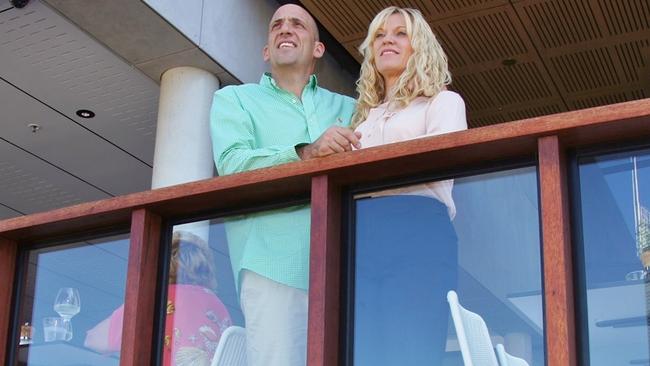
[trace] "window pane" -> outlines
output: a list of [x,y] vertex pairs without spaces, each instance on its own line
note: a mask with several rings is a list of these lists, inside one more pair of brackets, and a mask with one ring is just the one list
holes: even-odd
[[32,250],[27,253],[28,262],[19,305],[19,319],[21,326],[16,360],[18,365],[119,365],[119,353],[110,347],[111,341],[107,338],[108,324],[103,327],[99,324],[113,312],[124,300],[129,244],[128,234]]
[[[215,356],[215,351],[226,334],[245,338],[248,331],[255,351],[248,355],[258,365],[269,364],[266,360],[275,359],[278,364],[303,364],[306,353],[308,259],[310,213],[307,205],[174,226],[172,239],[163,349],[163,365],[181,365],[192,359],[192,365],[209,365]],[[246,354],[245,348],[225,347],[222,356]]]
[[[509,354],[525,359],[531,365],[544,365],[544,348],[539,224],[536,170],[530,167],[458,179],[417,185],[357,196],[355,202],[356,217],[355,238],[354,328],[353,365],[463,365],[460,345],[450,313],[447,298],[448,291],[454,290],[462,306],[485,320],[489,336],[477,337],[467,330],[465,340],[474,356],[474,364],[497,365],[494,347],[502,343]],[[488,360],[475,358],[481,343],[485,341]],[[453,200],[450,193],[453,184]]]
[[588,336],[588,364],[593,365],[649,364],[648,313],[650,286],[645,275],[643,260],[649,267],[650,240],[650,149],[636,152],[579,158],[580,211],[582,220],[582,237],[583,283],[581,296],[586,303],[586,314],[582,314],[583,326]]

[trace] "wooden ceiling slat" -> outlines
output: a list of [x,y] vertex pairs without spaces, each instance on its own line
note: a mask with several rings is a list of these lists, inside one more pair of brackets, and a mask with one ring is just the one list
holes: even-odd
[[[626,44],[614,45],[617,54],[621,60],[623,67],[626,82],[639,81],[639,75],[637,71],[641,69],[644,65],[643,59],[641,53],[639,44],[630,43]],[[646,45],[649,43],[646,40]]]
[[508,68],[501,68],[495,69],[481,73],[481,76],[487,80],[488,84],[493,86],[492,91],[501,105],[513,103],[524,103],[539,99],[552,97],[549,87],[545,84],[541,76],[539,67],[534,63],[528,63],[526,64],[518,64]]
[[459,16],[463,16],[471,12],[497,7],[503,6],[508,4],[508,0],[472,0],[468,1],[448,0],[439,0],[435,1],[423,1],[424,7],[417,6],[427,18],[435,21]]
[[458,91],[465,99],[467,105],[467,109],[476,110],[488,109],[495,105],[496,103],[488,86],[483,84],[478,75],[469,74],[467,75],[458,75],[453,77],[452,84],[452,89]]
[[639,81],[641,82],[621,84],[616,86],[612,86],[607,88],[603,88],[592,90],[582,90],[572,93],[566,95],[566,100],[570,101],[581,98],[585,98],[593,96],[605,95],[617,93],[626,93],[626,95],[632,96],[631,92],[638,90],[644,90],[648,95],[648,83],[643,81]]
[[514,110],[507,113],[508,120],[514,120],[530,118],[563,112],[566,111],[562,104],[550,104],[546,105],[537,107],[532,107],[518,110]]
[[591,97],[576,100],[571,103],[574,108],[581,109],[588,108],[601,105],[617,103],[622,102],[627,100],[626,92],[621,92],[617,93],[613,93],[605,95],[595,96],[589,96]]
[[605,16],[611,34],[620,34],[646,30],[650,27],[650,7],[646,0],[630,0],[622,1],[600,0],[597,4]]
[[447,56],[450,69],[451,68],[457,69],[468,65],[462,54],[458,49],[459,44],[455,42],[450,41],[450,36],[445,28],[436,26],[433,30],[436,37],[441,44]]
[[454,80],[451,88],[458,91],[466,100],[471,127],[549,113],[641,98],[650,94],[650,3],[646,0],[433,0],[369,0],[361,2],[350,0],[310,0],[303,2],[314,15],[328,13],[321,21],[326,27],[335,22],[353,22],[344,26],[335,25],[330,31],[360,63],[361,57],[356,49],[365,36],[367,24],[374,15],[385,6],[392,4],[420,8],[446,51]]

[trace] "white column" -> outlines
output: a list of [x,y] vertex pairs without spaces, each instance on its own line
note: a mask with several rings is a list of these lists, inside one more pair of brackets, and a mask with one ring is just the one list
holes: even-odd
[[[161,79],[159,105],[152,180],[153,189],[209,178],[213,176],[213,163],[209,124],[209,117],[213,94],[219,88],[219,81],[215,75],[207,71],[192,67],[176,67],[165,72]],[[208,241],[208,226],[204,223],[184,225],[183,230],[190,231]]]
[[213,94],[219,88],[219,81],[216,76],[207,71],[192,67],[176,67],[165,72],[161,79],[160,94],[152,182],[152,188],[157,188],[209,178],[213,176],[213,164],[209,125],[209,117]]

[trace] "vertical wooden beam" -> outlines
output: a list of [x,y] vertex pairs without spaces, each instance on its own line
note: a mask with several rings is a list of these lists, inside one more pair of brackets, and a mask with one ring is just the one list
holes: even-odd
[[341,219],[341,200],[340,187],[333,183],[328,175],[323,175],[312,178],[311,199],[311,235],[308,327],[307,360],[307,366],[333,366],[338,364],[339,356],[340,283],[341,263],[340,259],[341,245],[340,223]]
[[17,256],[17,244],[16,242],[0,238],[0,299],[3,299],[0,302],[0,364],[6,364],[8,358],[6,352],[8,345],[9,337],[13,336],[10,331],[12,308],[12,301],[14,288],[14,284]]
[[152,364],[152,355],[156,286],[161,230],[161,217],[145,209],[136,209],[132,214],[129,256],[127,274],[121,353],[121,366],[135,366]]
[[540,194],[542,221],[544,295],[545,299],[545,326],[547,366],[575,366],[577,353],[576,347],[573,280],[572,253],[570,231],[568,185],[565,154],[557,136],[547,136],[538,139]]

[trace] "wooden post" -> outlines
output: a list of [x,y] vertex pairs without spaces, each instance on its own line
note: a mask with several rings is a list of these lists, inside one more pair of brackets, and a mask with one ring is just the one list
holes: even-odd
[[152,353],[155,305],[156,286],[161,230],[161,217],[145,209],[138,209],[132,212],[129,257],[128,264],[121,352],[120,366],[136,366],[152,364]]
[[572,251],[570,235],[569,209],[566,165],[565,156],[557,136],[547,136],[538,139],[540,194],[542,220],[543,260],[544,266],[543,270],[545,305],[545,326],[547,366],[575,366],[577,353],[576,345],[572,259]]
[[325,174],[312,178],[311,205],[311,233],[309,303],[308,323],[307,366],[333,366],[338,364],[339,358],[340,283],[340,269],[341,236],[340,232],[341,212],[341,197],[339,187],[332,183],[331,178]]

